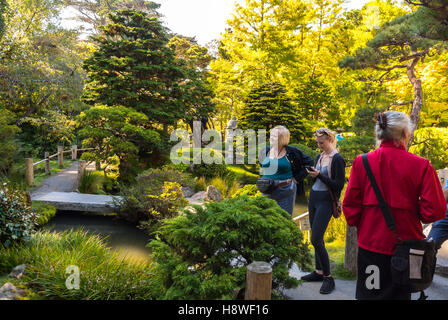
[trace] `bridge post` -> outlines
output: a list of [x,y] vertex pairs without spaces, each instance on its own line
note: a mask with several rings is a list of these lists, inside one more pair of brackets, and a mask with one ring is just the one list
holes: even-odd
[[82,177],[84,175],[87,165],[87,161],[83,160],[80,160],[78,164],[78,172],[77,185],[78,191],[80,186]]
[[271,300],[272,276],[272,268],[269,263],[256,261],[247,266],[246,281],[245,296],[245,300]]
[[45,152],[45,172],[47,175],[51,175],[50,166],[50,160],[49,158],[50,154],[49,152]]
[[58,146],[58,162],[59,168],[63,168],[63,146]]
[[34,174],[33,163],[33,159],[31,158],[27,158],[25,159],[26,165],[26,171],[25,173],[26,177],[26,181],[29,187],[30,186],[34,186]]
[[77,158],[77,149],[78,149],[77,145],[72,145],[72,160],[76,160]]

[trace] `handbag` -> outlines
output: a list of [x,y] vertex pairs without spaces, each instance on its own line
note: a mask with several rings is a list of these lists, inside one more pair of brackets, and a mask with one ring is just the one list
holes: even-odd
[[327,186],[328,191],[330,195],[332,202],[332,216],[337,219],[338,218],[341,216],[342,212],[342,204],[340,200],[336,200],[333,193],[331,189]]
[[391,272],[392,280],[395,285],[411,293],[421,291],[420,300],[427,299],[423,291],[431,285],[435,271],[436,261],[436,253],[434,241],[425,239],[421,240],[401,240],[396,233],[396,225],[390,211],[389,207],[385,201],[377,184],[367,160],[367,154],[363,154],[362,157],[363,164],[375,193],[382,213],[386,221],[388,229],[392,231],[396,240],[396,245],[395,252],[391,259]]
[[277,186],[276,182],[274,179],[266,178],[259,177],[257,180],[256,185],[258,189],[261,193],[268,194],[272,193],[275,189]]

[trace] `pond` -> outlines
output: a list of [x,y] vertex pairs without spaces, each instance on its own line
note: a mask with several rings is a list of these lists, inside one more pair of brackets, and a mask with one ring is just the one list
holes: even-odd
[[90,233],[94,233],[104,237],[107,246],[116,251],[123,257],[126,257],[135,261],[150,261],[150,257],[151,249],[145,246],[151,239],[144,231],[139,229],[134,225],[110,215],[98,215],[90,213],[85,213],[74,211],[57,211],[57,213],[44,228],[54,231],[59,232],[71,229],[75,230],[81,228]]
[[[60,232],[71,229],[75,230],[81,228],[87,232],[97,234],[105,238],[106,244],[113,250],[119,252],[120,256],[126,257],[136,261],[150,261],[150,257],[151,249],[145,246],[151,240],[144,230],[139,229],[134,225],[110,215],[101,215],[89,213],[85,213],[74,211],[64,211],[60,210],[48,223],[45,228],[52,231]],[[296,199],[296,203],[294,208],[293,217],[297,216],[308,211],[306,196],[303,196]]]

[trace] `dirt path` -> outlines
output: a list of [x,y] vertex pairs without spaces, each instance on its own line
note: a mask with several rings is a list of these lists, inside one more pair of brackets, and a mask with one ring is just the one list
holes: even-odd
[[[72,192],[76,191],[77,187],[78,163],[80,162],[76,161],[69,165],[59,173],[50,176],[45,180],[43,182],[41,186],[31,191],[31,197],[34,198],[35,196],[45,194],[51,192]],[[95,170],[95,164],[93,163],[88,166],[88,170]]]

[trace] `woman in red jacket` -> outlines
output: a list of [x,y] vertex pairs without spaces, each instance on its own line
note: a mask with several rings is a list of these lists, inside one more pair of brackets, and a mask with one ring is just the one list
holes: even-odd
[[[422,223],[429,223],[445,218],[446,203],[440,183],[436,172],[428,160],[410,153],[406,149],[410,136],[410,121],[408,116],[398,111],[388,111],[378,115],[375,131],[379,148],[368,154],[368,161],[374,176],[395,221],[397,236],[403,240],[425,238],[422,229]],[[411,299],[410,293],[401,290],[392,284],[390,272],[390,259],[394,253],[396,240],[392,232],[388,229],[373,189],[368,178],[362,162],[362,158],[360,154],[354,160],[348,185],[343,203],[343,212],[348,224],[357,227],[358,241],[358,277],[356,291],[356,299]]]

